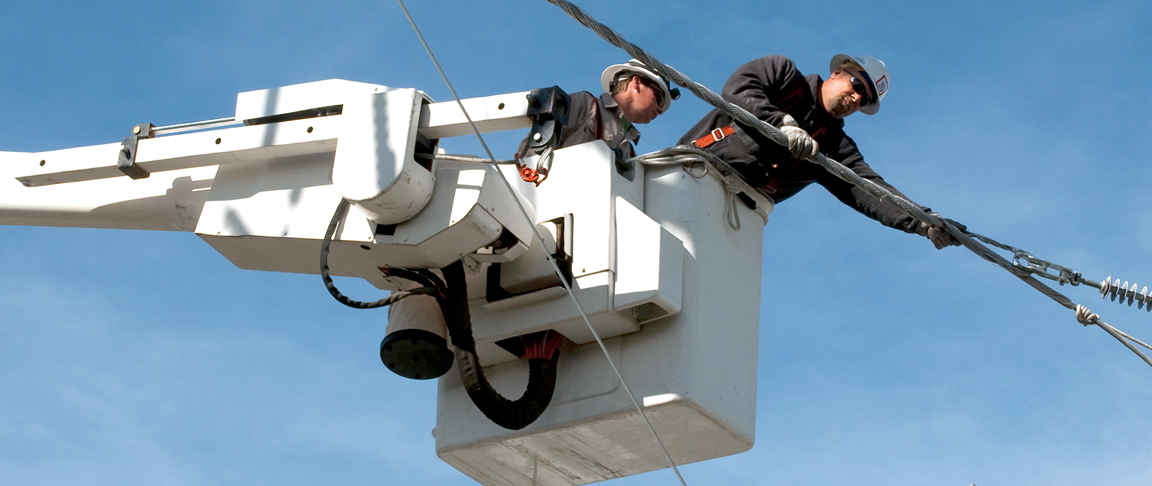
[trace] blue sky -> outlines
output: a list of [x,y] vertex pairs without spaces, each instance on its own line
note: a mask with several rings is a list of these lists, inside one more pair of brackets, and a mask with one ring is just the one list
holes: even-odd
[[[0,226],[0,474],[6,484],[475,484],[434,456],[435,385],[394,377],[376,356],[385,312],[354,311],[332,301],[317,277],[241,271],[192,234]],[[923,238],[897,233],[853,212],[816,186],[779,205],[765,229],[756,446],[748,453],[682,467],[687,484],[923,485],[1070,484],[1146,485],[1152,483],[1152,370],[1101,330],[1081,327],[1070,312],[965,249],[936,250]],[[734,68],[762,54],[785,54],[806,73],[825,73],[829,57],[840,52],[874,55],[892,71],[892,89],[877,116],[853,115],[846,126],[871,165],[908,196],[979,232],[1102,280],[1109,275],[1152,285],[1152,209],[1146,144],[1152,137],[1151,6],[1146,2],[737,2],[579,2],[583,8],[668,64],[717,91]],[[39,151],[119,141],[137,123],[169,124],[231,116],[237,92],[335,78],[421,89],[440,102],[451,98],[395,2],[76,2],[45,0],[7,5],[0,23],[0,151]],[[558,84],[570,91],[597,89],[600,70],[627,57],[544,1],[408,1],[408,6],[462,97],[484,96]],[[684,98],[643,132],[640,153],[667,147],[708,110],[702,101]],[[1063,287],[1065,294],[1138,337],[1151,339],[1152,314],[1101,300],[1092,289]],[[669,470],[609,482],[615,485],[676,484]],[[497,157],[510,156],[520,132],[489,138]],[[449,151],[481,153],[474,141],[451,140]]]

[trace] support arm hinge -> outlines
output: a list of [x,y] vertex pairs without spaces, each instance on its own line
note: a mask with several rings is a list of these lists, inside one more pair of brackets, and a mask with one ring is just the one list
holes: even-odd
[[149,172],[136,164],[137,149],[139,139],[154,138],[154,126],[150,123],[143,123],[135,126],[132,131],[132,135],[125,137],[122,141],[122,146],[118,156],[118,169],[132,179],[141,179],[149,177]]

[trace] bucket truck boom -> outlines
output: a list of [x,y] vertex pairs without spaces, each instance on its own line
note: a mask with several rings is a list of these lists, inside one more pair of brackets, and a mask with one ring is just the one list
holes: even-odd
[[[762,231],[753,222],[772,209],[772,201],[745,187],[743,205],[725,191],[725,182],[674,167],[627,166],[599,141],[556,150],[547,180],[540,185],[523,182],[516,167],[445,159],[438,148],[440,139],[473,133],[458,103],[436,103],[418,90],[336,80],[239,93],[233,118],[162,127],[144,123],[130,129],[122,142],[37,153],[0,152],[0,224],[193,232],[241,269],[317,274],[327,226],[341,200],[352,203],[328,249],[331,274],[364,279],[381,290],[400,291],[413,286],[393,269],[433,272],[460,262],[466,271],[468,309],[479,361],[494,387],[514,390],[527,365],[506,344],[510,338],[550,330],[566,337],[551,404],[534,423],[513,432],[486,421],[473,405],[458,374],[449,372],[438,380],[437,451],[442,459],[484,484],[583,484],[668,466],[610,368],[596,337],[639,397],[675,461],[683,464],[741,452],[753,446]],[[548,135],[563,119],[541,111],[542,100],[557,104],[556,93],[533,91],[464,100],[462,104],[480,132],[529,128]],[[735,210],[746,228],[734,231],[724,216]],[[565,269],[557,276],[546,257],[557,258]]]

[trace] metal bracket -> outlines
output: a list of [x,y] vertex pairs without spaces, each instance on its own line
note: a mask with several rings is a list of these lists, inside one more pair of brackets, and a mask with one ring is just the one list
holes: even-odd
[[[1035,257],[1031,254],[1022,250],[1016,249],[1013,253],[1013,266],[1022,270],[1027,271],[1036,276],[1041,277],[1058,282],[1061,286],[1067,283],[1077,286],[1083,280],[1080,274],[1070,269]],[[1049,269],[1057,270],[1058,274],[1049,273]]]
[[150,123],[143,123],[135,126],[132,131],[132,135],[123,139],[121,149],[118,155],[118,169],[132,179],[141,179],[149,177],[149,172],[135,164],[136,159],[138,143],[140,139],[154,138],[154,126]]
[[532,90],[527,96],[529,104],[527,114],[534,120],[529,135],[529,146],[535,153],[542,153],[546,147],[558,148],[560,133],[563,127],[567,124],[571,100],[570,96],[556,85],[550,88]]

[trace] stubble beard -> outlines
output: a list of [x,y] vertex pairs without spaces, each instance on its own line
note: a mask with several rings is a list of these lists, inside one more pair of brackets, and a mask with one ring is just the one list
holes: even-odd
[[838,118],[843,118],[849,115],[852,111],[852,101],[848,99],[848,96],[838,96],[833,98],[829,102],[828,111],[831,116]]

